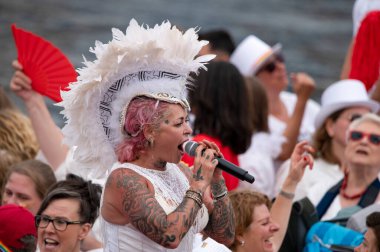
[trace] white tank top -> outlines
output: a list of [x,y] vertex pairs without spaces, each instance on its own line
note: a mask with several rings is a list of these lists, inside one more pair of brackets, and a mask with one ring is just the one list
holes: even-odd
[[[199,211],[193,225],[182,240],[179,246],[175,249],[168,249],[158,244],[150,239],[138,230],[131,224],[121,226],[109,223],[102,218],[103,233],[104,249],[105,252],[127,251],[144,251],[148,252],[165,251],[179,251],[183,252],[192,251],[195,234],[203,230],[208,221],[208,213],[207,208],[203,205]],[[155,192],[155,198],[167,215],[175,210],[183,200],[186,191],[189,187],[189,183],[186,177],[176,164],[168,163],[165,171],[160,171],[148,169],[129,163],[115,163],[110,172],[118,168],[124,168],[132,170],[144,177],[153,185]]]

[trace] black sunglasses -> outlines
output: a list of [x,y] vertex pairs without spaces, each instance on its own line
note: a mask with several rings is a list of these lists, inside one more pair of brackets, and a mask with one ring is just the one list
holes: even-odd
[[275,54],[274,57],[274,59],[270,61],[270,62],[266,64],[262,67],[260,69],[258,72],[265,71],[271,73],[275,71],[276,67],[276,62],[279,62],[284,63],[285,61],[284,56],[281,54]]
[[380,145],[380,135],[374,134],[358,131],[351,131],[349,135],[350,139],[353,141],[358,141],[364,138],[365,137],[367,137],[369,141],[370,142],[375,145]]

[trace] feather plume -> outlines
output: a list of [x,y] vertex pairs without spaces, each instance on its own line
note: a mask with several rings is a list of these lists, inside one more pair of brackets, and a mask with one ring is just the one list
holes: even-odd
[[[198,36],[194,28],[188,29],[184,34],[168,21],[164,21],[161,25],[156,25],[152,28],[141,26],[132,18],[124,34],[120,29],[112,28],[113,40],[105,44],[96,40],[94,47],[90,47],[90,52],[95,54],[96,58],[93,62],[84,59],[84,67],[77,70],[78,74],[77,82],[70,84],[70,90],[61,92],[63,101],[57,105],[64,107],[62,113],[66,119],[66,124],[63,129],[66,144],[77,147],[74,154],[74,159],[82,169],[88,169],[87,173],[90,178],[100,178],[105,176],[108,170],[116,160],[115,148],[123,139],[120,127],[119,119],[123,109],[135,96],[140,94],[153,95],[157,93],[164,92],[181,100],[186,100],[187,94],[188,77],[191,72],[196,72],[201,68],[205,68],[204,64],[214,57],[210,55],[194,58],[208,41],[198,41]],[[137,75],[141,72],[152,75],[143,80]],[[157,72],[161,74],[161,78],[155,78]],[[169,77],[161,73],[170,73]]]

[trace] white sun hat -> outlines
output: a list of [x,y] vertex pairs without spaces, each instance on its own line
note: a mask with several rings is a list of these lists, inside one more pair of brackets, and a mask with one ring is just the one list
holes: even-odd
[[348,79],[344,80],[341,80],[330,85],[323,93],[321,99],[321,108],[315,119],[315,128],[319,128],[325,121],[330,115],[339,110],[347,108],[359,106],[369,108],[372,112],[376,113],[379,109],[379,103],[370,99],[366,91],[364,84],[360,81],[352,79]]
[[123,124],[126,111],[129,103],[135,96],[145,96],[172,103],[177,103],[188,109],[187,94],[188,77],[191,72],[197,73],[200,68],[205,68],[204,63],[212,59],[213,55],[196,56],[202,47],[208,43],[207,41],[199,41],[196,30],[192,28],[183,33],[167,21],[153,27],[141,26],[132,18],[125,34],[118,29],[112,29],[113,39],[106,44],[96,41],[94,48],[90,48],[90,52],[94,53],[96,58],[93,62],[85,61],[85,67],[78,70],[79,75],[76,82],[70,84],[70,90],[61,92],[63,100],[59,105],[65,108],[61,111],[68,120],[63,129],[64,142],[70,146],[77,146],[73,157],[76,162],[92,170],[88,172],[92,178],[98,178],[104,176],[113,163],[117,161],[115,149],[125,137]]
[[231,56],[230,61],[233,64],[238,68],[242,75],[249,77],[255,75],[262,65],[263,66],[272,55],[278,53],[282,48],[281,44],[277,44],[271,47],[257,37],[253,35],[249,35],[238,45]]

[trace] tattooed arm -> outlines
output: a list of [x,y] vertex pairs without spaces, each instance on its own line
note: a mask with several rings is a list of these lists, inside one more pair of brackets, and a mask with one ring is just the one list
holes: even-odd
[[[204,231],[206,234],[218,242],[223,244],[227,246],[231,245],[234,241],[235,233],[235,220],[233,208],[229,199],[228,194],[220,199],[214,201],[214,207],[213,211],[210,216],[210,219]],[[222,178],[217,181],[211,184],[211,190],[214,197],[219,195],[223,195],[227,190],[224,179]]]
[[117,169],[111,173],[107,181],[105,188],[104,202],[102,210],[103,217],[108,221],[112,218],[110,211],[115,211],[115,207],[125,217],[126,223],[130,223],[149,238],[159,244],[167,248],[176,248],[193,223],[197,214],[199,207],[195,201],[189,198],[184,198],[182,202],[175,211],[167,215],[155,198],[153,186],[145,178],[131,170],[127,169]]

